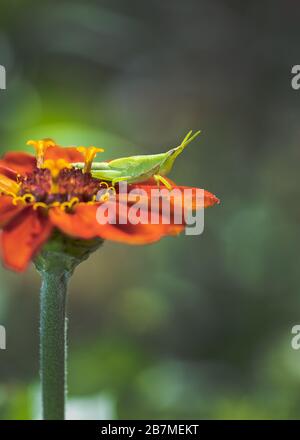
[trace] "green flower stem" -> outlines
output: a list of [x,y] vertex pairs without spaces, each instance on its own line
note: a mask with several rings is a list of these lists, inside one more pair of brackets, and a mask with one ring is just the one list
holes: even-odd
[[43,418],[46,420],[63,420],[65,415],[66,372],[66,333],[67,329],[66,314],[66,303],[67,287],[70,274],[62,267],[57,267],[41,273],[42,281],[40,303],[40,371],[42,388]]
[[56,231],[49,242],[45,246],[35,260],[35,265],[41,276],[42,282],[40,300],[40,370],[43,410],[43,418],[47,420],[63,420],[65,416],[66,382],[66,359],[67,355],[66,332],[67,328],[66,321],[66,303],[68,282],[76,266],[84,260],[103,243],[102,239],[86,240],[78,240],[67,237]]

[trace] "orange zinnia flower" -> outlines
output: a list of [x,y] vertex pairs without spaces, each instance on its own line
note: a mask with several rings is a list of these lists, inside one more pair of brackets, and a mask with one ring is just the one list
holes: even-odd
[[[71,147],[62,148],[49,138],[39,141],[28,141],[36,150],[36,157],[24,152],[12,152],[6,153],[0,163],[0,208],[1,250],[4,263],[7,267],[17,271],[23,271],[45,242],[47,242],[56,228],[68,236],[86,240],[98,237],[130,244],[143,244],[155,242],[164,236],[177,234],[185,228],[184,220],[180,225],[174,223],[168,224],[141,224],[133,225],[124,221],[113,224],[99,224],[96,219],[96,211],[103,201],[96,201],[96,194],[106,184],[92,177],[89,171],[92,162],[99,149],[92,147],[85,150]],[[150,190],[157,185],[151,179],[140,184],[128,185],[128,190],[133,188],[145,190],[146,194],[150,194]],[[212,194],[204,191],[204,207],[212,206],[220,201]],[[191,210],[197,208],[194,195],[187,202]],[[76,168],[70,164],[77,162],[86,162],[83,170]],[[172,182],[173,188],[183,189],[188,187],[178,187]],[[118,185],[115,186],[116,198],[118,198]],[[145,202],[145,209],[149,210],[149,204]],[[176,205],[176,199],[172,206]]]

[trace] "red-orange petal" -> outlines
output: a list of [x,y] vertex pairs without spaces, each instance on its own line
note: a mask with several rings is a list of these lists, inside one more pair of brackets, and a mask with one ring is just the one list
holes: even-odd
[[0,196],[0,229],[4,226],[10,221],[18,214],[24,209],[24,205],[21,204],[15,205],[12,202],[12,197],[10,196],[2,195],[4,196]]
[[27,207],[9,223],[4,228],[1,237],[1,247],[2,255],[5,266],[19,272],[25,270],[30,261],[50,235],[52,230],[52,225],[47,217],[32,209],[32,207]]
[[17,177],[18,174],[17,171],[14,170],[8,167],[1,164],[0,165],[0,174],[5,176],[15,181]]
[[8,173],[15,172],[21,174],[26,174],[31,173],[36,166],[36,160],[34,156],[29,154],[25,152],[7,152],[0,161],[0,166],[4,170],[4,174],[12,177],[5,172],[5,168]]
[[50,159],[56,160],[59,159],[63,159],[66,161],[71,163],[76,162],[84,162],[84,158],[82,154],[83,153],[78,152],[76,148],[74,147],[62,147],[55,145],[57,146],[50,146],[46,151],[45,156],[45,160]]
[[[177,204],[188,210],[197,210],[203,208],[208,208],[220,203],[220,200],[213,194],[203,189],[193,187],[183,186],[178,186],[172,182],[168,179],[172,186],[172,190],[178,190],[181,192],[174,191],[173,193],[174,197],[170,197],[171,205],[174,208]],[[141,193],[146,192],[148,198],[151,198],[152,191],[154,190],[158,190],[157,184],[153,185],[151,181],[145,182],[145,183],[130,185],[127,190],[134,189],[137,194],[140,189]],[[159,189],[164,189],[164,192],[168,195],[168,190],[164,187],[160,185]]]

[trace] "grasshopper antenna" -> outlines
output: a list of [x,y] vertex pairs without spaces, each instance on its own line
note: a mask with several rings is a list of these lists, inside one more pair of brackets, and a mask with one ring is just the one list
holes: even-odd
[[192,135],[192,130],[187,133],[187,134],[180,145],[180,147],[182,147],[184,148],[198,136],[201,132],[201,130],[198,131]]
[[192,135],[192,131],[193,130],[189,131],[179,146],[171,150],[170,151],[174,159],[187,147],[187,145],[191,143],[201,132],[201,130],[200,130],[196,132]]

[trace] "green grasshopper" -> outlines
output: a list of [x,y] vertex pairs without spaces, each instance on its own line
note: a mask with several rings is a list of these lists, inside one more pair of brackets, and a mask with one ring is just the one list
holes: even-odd
[[[106,162],[94,162],[92,165],[91,172],[92,176],[98,179],[111,182],[112,186],[121,181],[127,181],[129,184],[134,183],[139,183],[153,177],[157,183],[163,183],[168,189],[172,188],[170,184],[163,176],[167,175],[170,172],[177,157],[185,149],[187,145],[195,139],[200,133],[198,130],[193,136],[191,130],[185,137],[179,146],[171,149],[165,153],[149,155],[140,155],[120,158]],[[79,168],[82,168],[83,164],[79,163],[73,165]]]

